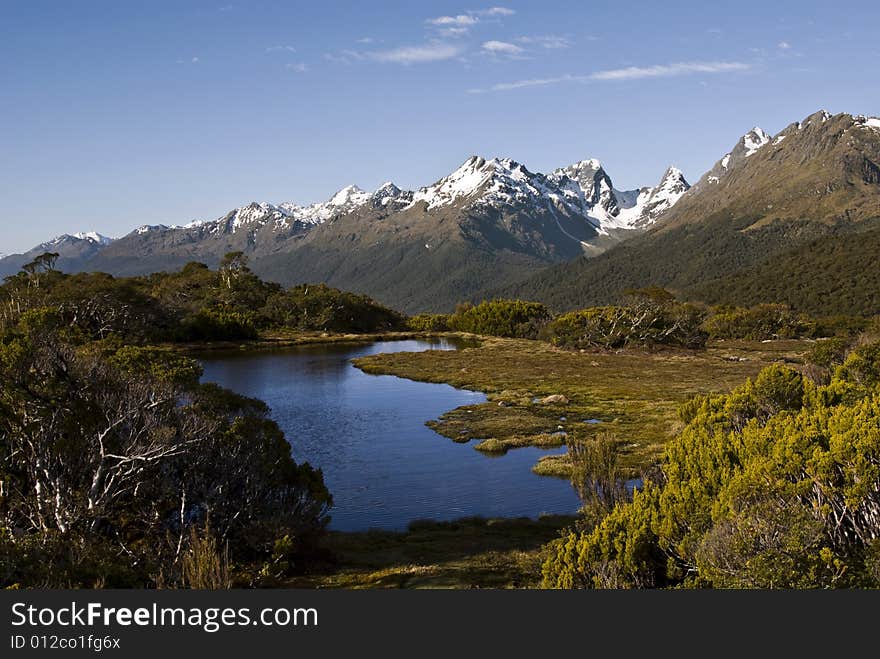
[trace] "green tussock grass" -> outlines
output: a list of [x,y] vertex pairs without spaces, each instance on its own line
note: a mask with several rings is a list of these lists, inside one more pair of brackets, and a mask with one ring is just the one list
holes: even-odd
[[[740,341],[713,342],[704,351],[625,351],[609,353],[564,351],[541,341],[485,338],[479,347],[447,352],[379,354],[355,360],[354,364],[369,374],[390,374],[420,381],[444,383],[488,393],[488,402],[460,407],[426,423],[437,433],[461,443],[477,440],[473,448],[490,453],[500,453],[523,446],[559,446],[567,442],[588,439],[600,430],[610,431],[622,441],[622,464],[634,476],[657,461],[667,440],[678,427],[677,406],[697,394],[728,391],[773,362],[798,363],[811,344],[805,341],[776,341],[768,343]],[[548,456],[535,466],[534,473],[563,477],[568,475],[567,457]],[[570,402],[545,404],[540,399],[562,393]],[[584,423],[597,418],[601,423]]]

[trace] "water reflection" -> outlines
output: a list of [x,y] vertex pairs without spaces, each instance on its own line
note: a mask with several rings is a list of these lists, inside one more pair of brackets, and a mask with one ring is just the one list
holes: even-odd
[[291,444],[294,458],[321,467],[335,501],[330,528],[355,531],[370,528],[403,529],[413,519],[447,520],[470,515],[535,517],[541,513],[573,513],[578,507],[577,497],[568,482],[532,475],[531,467],[541,455],[564,452],[565,448],[547,451],[535,448],[516,449],[495,461],[465,445],[456,444],[426,428],[424,422],[460,405],[484,402],[485,395],[440,384],[421,383],[390,376],[370,376],[351,366],[350,359],[382,352],[456,349],[457,344],[443,339],[435,342],[417,341],[380,342],[371,344],[321,344],[265,353],[216,354],[203,359],[205,381],[216,382],[240,393],[265,400]]

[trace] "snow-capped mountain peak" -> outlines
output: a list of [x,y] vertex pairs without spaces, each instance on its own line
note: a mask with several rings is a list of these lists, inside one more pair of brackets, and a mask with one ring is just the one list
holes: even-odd
[[599,171],[604,171],[602,163],[597,159],[587,159],[576,162],[566,167],[555,170],[552,174],[558,177],[563,175],[567,176],[573,180],[580,181],[586,178],[591,178]]
[[673,165],[669,165],[659,184],[655,189],[655,194],[663,194],[670,197],[677,195],[679,196],[688,190],[690,186],[685,177],[682,171]]
[[335,217],[349,212],[369,202],[374,196],[355,185],[349,185],[337,191],[328,201],[315,203],[305,206],[300,206],[291,202],[285,202],[279,205],[280,209],[284,211],[289,217],[296,221],[307,224],[319,224]]
[[372,206],[376,208],[390,207],[396,209],[408,205],[412,200],[413,193],[409,191],[403,191],[391,181],[387,181],[378,187],[372,194],[370,198]]
[[613,222],[620,209],[620,200],[611,180],[598,159],[587,159],[553,171],[548,177],[558,185],[566,199],[582,213],[587,215],[601,225]]
[[51,248],[49,247],[65,244],[81,243],[83,242],[102,247],[112,243],[115,239],[93,232],[79,232],[71,234],[62,234],[43,244],[42,247]]
[[655,222],[661,214],[676,204],[691,187],[681,170],[674,166],[669,166],[656,186],[642,188],[637,191],[615,191],[620,209],[610,225],[619,228],[632,230],[646,228]]
[[470,197],[492,180],[497,184],[501,178],[509,182],[523,182],[531,176],[523,166],[508,158],[487,160],[479,156],[471,156],[460,166],[450,174],[431,185],[422,188],[413,194],[413,204],[424,201],[429,209],[452,204],[458,199]]
[[771,138],[764,130],[759,127],[755,127],[743,136],[741,143],[745,149],[744,157],[748,157],[752,155],[769,142]]
[[657,186],[649,186],[634,190],[619,190],[614,187],[612,181],[599,160],[588,159],[554,171],[548,178],[557,184],[568,202],[591,220],[601,234],[607,234],[613,230],[625,230],[642,229],[652,224],[663,211],[671,207],[690,187],[680,170],[674,167],[668,168]]
[[[225,217],[226,223],[230,231],[234,232],[241,228],[254,224],[263,224],[269,219],[282,220],[290,214],[285,209],[266,202],[252,202],[246,206],[235,209]],[[193,226],[200,226],[197,223]]]
[[355,206],[365,202],[369,199],[370,195],[356,185],[350,185],[343,188],[333,195],[330,200],[326,202],[327,206],[337,207],[350,206]]
[[93,231],[88,232],[79,232],[72,234],[72,237],[81,240],[86,240],[102,245],[107,245],[113,242],[114,239],[103,235]]

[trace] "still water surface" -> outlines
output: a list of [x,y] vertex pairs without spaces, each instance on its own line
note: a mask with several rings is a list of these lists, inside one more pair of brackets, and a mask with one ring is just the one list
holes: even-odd
[[422,383],[391,376],[368,375],[350,365],[350,359],[383,352],[456,349],[450,341],[413,341],[315,345],[270,352],[213,354],[201,359],[204,369],[203,381],[217,383],[239,393],[264,400],[272,409],[271,415],[290,441],[294,458],[321,468],[334,500],[330,528],[341,530],[402,529],[415,519],[449,520],[467,516],[537,517],[541,513],[574,513],[579,504],[569,482],[534,475],[530,470],[541,455],[564,452],[564,448],[549,451],[530,447],[515,449],[500,457],[489,457],[464,444],[457,444],[427,428],[423,423],[461,405],[485,402],[483,393],[457,389],[445,384]]

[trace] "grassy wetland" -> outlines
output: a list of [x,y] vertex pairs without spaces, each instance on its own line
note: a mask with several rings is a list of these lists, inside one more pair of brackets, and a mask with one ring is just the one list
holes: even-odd
[[[474,442],[472,448],[496,454],[523,446],[558,447],[608,430],[620,441],[621,462],[634,478],[657,461],[665,443],[679,426],[677,406],[697,394],[728,392],[772,363],[798,364],[811,344],[805,341],[714,341],[701,351],[667,350],[653,351],[571,352],[540,341],[496,338],[485,338],[478,347],[442,352],[379,354],[355,360],[356,366],[371,374],[388,374],[415,380],[440,383],[487,392],[488,402],[461,407],[425,422],[438,433],[458,443]],[[571,474],[567,455],[543,457],[534,467],[535,473],[566,478]]]

